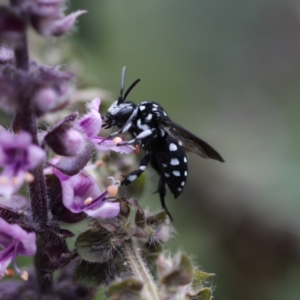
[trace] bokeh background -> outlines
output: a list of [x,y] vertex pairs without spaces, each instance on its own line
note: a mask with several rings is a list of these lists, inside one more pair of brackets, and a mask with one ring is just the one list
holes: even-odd
[[[183,250],[192,255],[195,261],[203,270],[217,274],[213,281],[215,299],[272,300],[283,299],[300,300],[300,159],[299,155],[300,141],[299,129],[300,123],[300,2],[295,0],[226,0],[190,0],[114,1],[70,0],[70,10],[86,9],[89,13],[80,17],[77,31],[72,36],[72,53],[76,52],[81,64],[79,84],[95,86],[111,91],[116,99],[119,90],[121,67],[127,65],[127,86],[137,78],[142,77],[142,82],[134,89],[129,98],[137,103],[147,100],[157,101],[163,106],[173,120],[196,134],[215,147],[226,160],[225,164],[189,155],[189,175],[188,182],[182,195],[175,201],[171,195],[167,198],[169,208],[174,216],[176,233],[169,246],[172,251]],[[159,177],[147,169],[148,184],[140,200],[142,205],[159,211],[160,205],[157,195],[152,195]]]

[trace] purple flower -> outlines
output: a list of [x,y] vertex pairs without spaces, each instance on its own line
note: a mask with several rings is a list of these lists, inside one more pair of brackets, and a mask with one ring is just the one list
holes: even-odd
[[63,13],[64,5],[65,0],[36,0],[34,4],[32,3],[28,6],[28,10],[30,17],[31,23],[33,27],[40,35],[45,36],[58,36],[62,35],[66,33],[72,29],[78,17],[87,12],[83,10],[76,11],[66,16],[65,17]]
[[91,175],[87,174],[84,170],[73,176],[69,176],[64,174],[54,167],[53,168],[53,172],[57,177],[60,181],[62,188],[62,197],[63,203],[71,212],[75,213],[79,213],[83,212],[92,217],[112,218],[118,215],[120,211],[120,207],[119,203],[115,202],[111,202],[105,198],[108,194],[108,190],[101,194],[101,192],[97,184]]
[[[135,148],[131,146],[118,146],[110,139],[106,140],[102,137],[97,136],[102,128],[102,120],[101,116],[99,112],[100,104],[101,102],[99,98],[96,98],[87,104],[88,113],[79,120],[74,124],[74,129],[75,129],[83,133],[88,141],[93,144],[96,149],[102,152],[114,151],[123,154],[128,154],[132,152]],[[99,144],[101,141],[101,147]]]
[[4,197],[0,197],[0,207],[7,208],[11,210],[16,212],[20,212],[27,208],[29,203],[27,199],[23,196],[19,195],[13,195],[9,198]]
[[17,255],[28,256],[33,256],[36,252],[36,234],[33,232],[29,233],[16,224],[10,224],[1,218],[0,219],[0,246],[2,249],[0,252],[0,279],[4,277],[7,268],[13,259],[14,265],[16,271],[20,274],[22,273],[16,264],[16,259]]
[[128,154],[134,151],[136,149],[130,145],[124,146],[116,146],[112,139],[107,139],[107,140],[102,137],[96,136],[100,131],[102,127],[102,120],[101,116],[99,112],[101,102],[99,98],[95,98],[92,102],[87,105],[87,110],[88,108],[89,113],[87,114],[78,122],[78,126],[80,126],[87,136],[90,141],[94,146],[95,148],[101,152],[105,152],[112,151],[118,152],[122,154]]
[[66,175],[74,175],[84,168],[84,167],[92,157],[93,147],[102,152],[114,151],[121,153],[128,154],[135,150],[135,148],[131,146],[118,146],[110,139],[106,139],[97,136],[102,128],[102,120],[99,112],[100,102],[100,98],[95,98],[92,102],[87,104],[88,113],[78,120],[75,120],[77,115],[73,114],[67,117],[50,131],[49,131],[45,137],[45,141],[58,155],[66,155],[70,157],[64,157],[54,166]]
[[0,130],[0,165],[3,169],[0,178],[0,194],[7,198],[8,198],[20,188],[24,181],[26,177],[27,171],[33,169],[42,162],[45,156],[45,153],[39,146],[32,144],[32,139],[30,135],[26,132],[22,132],[17,135],[13,135],[4,129]]
[[29,71],[25,72],[15,67],[12,60],[10,59],[11,55],[8,48],[1,47],[0,56],[0,108],[4,111],[10,113],[14,113],[18,106],[19,97],[24,94],[24,90],[28,92],[28,86],[31,86],[32,93],[28,96],[32,98],[37,116],[40,116],[49,111],[53,112],[63,107],[68,104],[68,96],[73,88],[73,77],[72,73],[60,71],[58,67],[49,67],[30,60]]
[[101,102],[99,98],[96,98],[87,104],[87,109],[88,113],[81,118],[76,124],[76,126],[82,130],[86,135],[89,140],[91,140],[100,132],[102,125],[102,120],[99,111],[100,104]]

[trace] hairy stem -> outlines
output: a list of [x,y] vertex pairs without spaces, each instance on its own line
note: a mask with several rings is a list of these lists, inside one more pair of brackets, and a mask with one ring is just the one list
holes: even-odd
[[[38,167],[31,171],[35,179],[32,183],[29,184],[29,188],[31,201],[33,220],[38,224],[43,225],[47,223],[47,198],[45,178],[43,172],[42,166],[38,166]],[[37,122],[33,105],[32,101],[32,97],[33,89],[26,86],[24,91],[22,91],[19,101],[18,110],[14,121],[20,128],[18,129],[24,130],[30,133],[32,137],[33,143],[38,144],[37,129]],[[23,37],[19,43],[15,50],[16,67],[23,70],[27,71],[29,67],[29,60],[26,36],[26,34],[24,31]]]
[[129,239],[124,245],[123,251],[125,255],[126,261],[133,274],[137,279],[141,280],[144,284],[145,295],[146,299],[157,300],[161,299],[159,297],[158,290],[153,279],[145,262],[142,258],[139,250],[132,239]]
[[[35,222],[37,229],[40,233],[37,240],[37,252],[35,258],[35,264],[37,275],[39,281],[41,294],[47,293],[51,288],[51,276],[46,277],[46,272],[44,271],[49,261],[48,257],[44,252],[44,240],[42,226],[48,223],[48,206],[45,177],[43,173],[43,167],[38,165],[32,172],[34,179],[33,183],[29,183],[29,189],[33,220]],[[25,86],[18,100],[18,107],[13,126],[15,131],[23,130],[29,132],[32,137],[33,143],[38,144],[37,129],[37,122],[33,104],[32,101],[33,87],[29,86]],[[25,71],[29,71],[29,63],[30,65],[28,50],[26,31],[24,31],[14,50],[16,66],[17,68]],[[10,4],[13,6],[19,6],[22,2],[22,0],[10,0]]]

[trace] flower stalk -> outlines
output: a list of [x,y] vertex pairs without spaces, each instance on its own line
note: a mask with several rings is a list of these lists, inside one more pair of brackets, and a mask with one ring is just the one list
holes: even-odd
[[[43,252],[43,232],[40,228],[48,222],[48,212],[47,208],[48,204],[45,177],[43,171],[43,167],[41,164],[34,168],[31,172],[35,180],[28,184],[30,196],[33,222],[34,221],[40,233],[37,242],[37,251],[35,257],[35,267],[40,288],[40,293],[43,294],[48,292],[51,288],[51,274],[48,274],[44,271],[50,259]],[[32,102],[33,89],[26,87],[22,94],[21,92],[22,97],[19,98],[17,111],[16,112],[14,123],[19,130],[27,131],[31,135],[33,144],[38,145],[37,128],[37,121]],[[29,69],[29,55],[26,32],[26,28],[21,34],[20,39],[14,50],[16,68],[21,70],[28,71]],[[22,1],[18,0],[11,0],[10,3],[13,6],[18,6],[22,4]]]
[[124,255],[128,266],[135,277],[144,283],[144,293],[145,299],[154,300],[160,300],[157,287],[151,274],[147,266],[140,253],[139,249],[132,238],[124,243],[123,248]]

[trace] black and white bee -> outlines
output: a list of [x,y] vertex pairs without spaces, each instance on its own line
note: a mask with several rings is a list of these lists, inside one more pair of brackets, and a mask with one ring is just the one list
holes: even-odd
[[204,158],[209,158],[223,162],[221,155],[208,144],[199,138],[171,120],[165,111],[158,103],[151,101],[145,101],[137,105],[137,104],[127,100],[127,96],[140,80],[134,81],[124,94],[124,90],[126,67],[123,67],[122,71],[120,95],[116,101],[109,108],[107,114],[103,117],[104,121],[103,128],[110,128],[115,125],[121,129],[109,135],[111,137],[128,132],[132,135],[133,139],[128,141],[121,142],[122,145],[137,145],[145,150],[146,154],[140,163],[139,169],[132,172],[122,181],[122,185],[128,185],[139,177],[145,170],[149,162],[158,173],[160,177],[158,184],[158,191],[163,209],[167,213],[171,220],[173,219],[166,205],[165,198],[167,184],[176,199],[183,191],[188,175],[188,163],[185,150],[190,151]]

